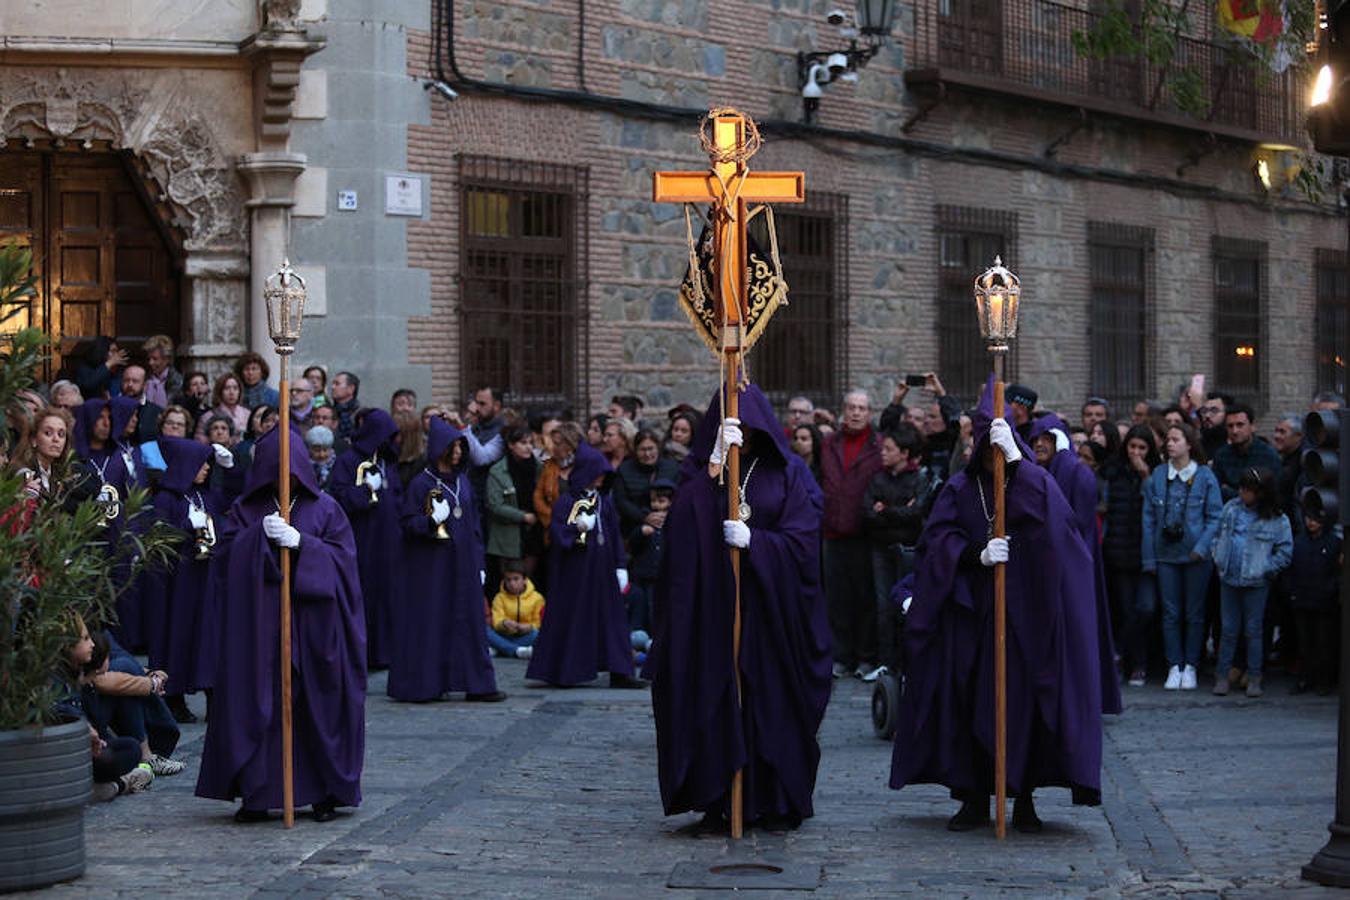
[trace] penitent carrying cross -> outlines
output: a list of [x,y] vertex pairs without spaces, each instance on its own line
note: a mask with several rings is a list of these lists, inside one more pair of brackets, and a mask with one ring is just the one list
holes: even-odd
[[[653,181],[654,202],[708,203],[712,251],[707,264],[713,295],[712,309],[686,307],[701,336],[720,356],[722,408],[726,417],[737,417],[743,358],[768,321],[778,303],[778,298],[751,303],[751,257],[746,225],[754,214],[748,204],[804,201],[804,172],[750,172],[747,162],[761,144],[757,130],[750,118],[731,108],[711,110],[703,123],[702,142],[710,157],[711,169],[699,172],[656,172]],[[742,518],[739,447],[731,446],[727,455],[728,519]],[[739,660],[741,621],[739,549],[730,547],[731,564],[737,587],[732,640],[738,699],[742,690]],[[743,772],[738,770],[730,787],[731,833],[735,839],[743,835]],[[691,247],[691,269],[688,280],[701,300],[703,275]],[[705,131],[711,125],[711,138]]]

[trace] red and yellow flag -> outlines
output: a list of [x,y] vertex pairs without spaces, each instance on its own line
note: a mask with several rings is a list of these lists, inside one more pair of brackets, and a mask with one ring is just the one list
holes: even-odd
[[1272,42],[1282,34],[1285,28],[1285,12],[1282,0],[1217,0],[1218,22],[1223,29],[1233,34],[1262,44]]

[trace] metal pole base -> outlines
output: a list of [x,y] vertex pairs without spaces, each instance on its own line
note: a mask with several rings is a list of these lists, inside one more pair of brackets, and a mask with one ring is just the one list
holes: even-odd
[[1350,887],[1350,827],[1333,822],[1328,826],[1331,836],[1326,844],[1301,871],[1303,878],[1323,885],[1342,888]]

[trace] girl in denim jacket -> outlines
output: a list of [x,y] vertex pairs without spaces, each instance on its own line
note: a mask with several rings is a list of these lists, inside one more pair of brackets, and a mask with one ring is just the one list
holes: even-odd
[[1143,573],[1156,573],[1162,609],[1164,647],[1170,669],[1163,687],[1168,690],[1194,690],[1197,686],[1197,667],[1203,643],[1205,615],[1205,596],[1212,570],[1211,549],[1222,507],[1220,486],[1214,473],[1205,465],[1199,437],[1191,426],[1179,423],[1169,426],[1163,444],[1167,461],[1155,468],[1144,484],[1141,563]]
[[1239,496],[1224,505],[1213,549],[1213,557],[1220,578],[1222,635],[1213,694],[1222,696],[1230,692],[1228,675],[1240,631],[1245,631],[1248,657],[1248,697],[1261,697],[1262,644],[1264,612],[1270,585],[1292,558],[1292,536],[1288,519],[1280,510],[1276,499],[1274,474],[1266,468],[1251,468],[1244,471],[1239,481]]

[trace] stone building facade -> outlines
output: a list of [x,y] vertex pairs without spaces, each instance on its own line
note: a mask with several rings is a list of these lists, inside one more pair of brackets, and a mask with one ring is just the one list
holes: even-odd
[[[954,391],[968,395],[983,363],[973,342],[968,282],[1000,252],[1022,277],[1026,296],[1015,373],[1053,406],[1075,406],[1086,394],[1165,397],[1197,371],[1272,410],[1303,407],[1315,389],[1337,385],[1345,283],[1333,275],[1346,245],[1336,183],[1319,203],[1280,183],[1299,129],[1291,118],[1242,122],[1219,91],[1212,116],[1143,109],[1150,97],[1101,97],[1121,72],[1088,70],[1086,83],[1047,93],[1046,76],[1079,77],[1064,27],[1030,52],[1015,26],[996,56],[1039,59],[1030,79],[964,77],[990,68],[988,40],[934,57],[934,16],[1033,6],[1036,2],[903,2],[895,31],[854,82],[828,84],[812,126],[804,125],[797,53],[844,47],[821,1],[753,0],[730,5],[684,0],[467,0],[242,0],[98,5],[62,1],[0,12],[0,177],[40,179],[55,209],[63,166],[82,154],[117,159],[167,257],[158,301],[130,325],[67,317],[82,328],[172,328],[191,364],[218,366],[245,347],[267,350],[260,283],[286,253],[310,279],[312,303],[297,361],[359,372],[371,403],[406,385],[425,399],[454,400],[485,381],[501,384],[516,401],[594,409],[616,392],[640,394],[652,408],[707,401],[718,372],[675,303],[688,258],[684,211],[651,201],[652,172],[706,166],[697,142],[698,110],[732,104],[760,122],[765,142],[752,167],[806,172],[807,204],[776,211],[791,300],[752,359],[752,372],[781,398],[800,388],[825,401],[855,383],[884,403],[903,374],[938,369]],[[64,247],[76,232],[19,220],[11,209],[0,233]],[[76,293],[53,280],[37,316],[56,331],[59,306]],[[128,280],[113,280],[89,295],[115,314]],[[1276,182],[1265,190],[1252,175],[1261,160]]]

